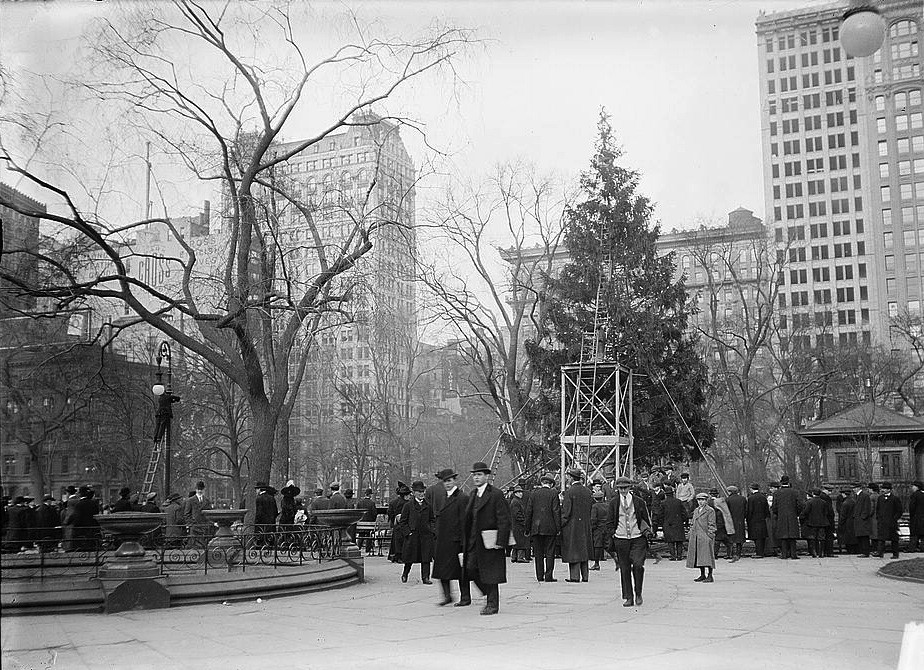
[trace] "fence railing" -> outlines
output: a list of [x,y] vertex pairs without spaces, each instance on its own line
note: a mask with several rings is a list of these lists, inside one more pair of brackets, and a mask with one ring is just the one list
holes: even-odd
[[[232,571],[260,567],[299,566],[337,559],[343,555],[341,530],[325,526],[303,526],[282,527],[272,532],[247,532],[242,528],[213,542],[212,534],[189,537],[172,537],[159,527],[141,536],[139,541],[159,567],[161,574],[206,573],[217,570]],[[4,538],[0,566],[3,579],[40,580],[59,577],[98,578],[99,571],[120,543],[122,539],[93,528],[66,541],[58,539],[61,529],[40,529],[34,528],[30,539]],[[58,537],[53,535],[54,530],[60,531]]]

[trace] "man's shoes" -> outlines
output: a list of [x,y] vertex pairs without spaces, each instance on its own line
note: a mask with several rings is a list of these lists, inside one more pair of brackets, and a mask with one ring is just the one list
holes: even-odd
[[471,600],[461,600],[453,605],[455,606],[453,607],[463,607],[471,605]]
[[643,599],[641,595],[642,594],[636,594],[635,598],[635,602],[636,606],[642,606],[643,604]]
[[589,570],[595,571],[599,571],[600,569],[599,565],[595,565],[590,567]]
[[692,581],[697,582],[702,582],[706,581],[706,577],[705,576],[701,576],[696,578]]
[[582,577],[581,582],[587,582],[590,580],[587,578],[583,578]]
[[545,582],[556,582],[559,581],[555,578],[550,577],[546,577],[545,580]]
[[901,557],[900,556],[898,553],[894,553],[896,554],[892,554],[891,558],[893,559],[897,559]]
[[714,581],[713,577],[710,575],[711,576],[707,576],[703,581],[706,583],[713,583]]
[[578,583],[581,581],[577,579],[566,578],[565,581],[571,583]]
[[452,603],[452,598],[448,596],[444,596],[444,597],[438,604],[440,607],[448,605]]
[[732,556],[731,562],[733,563],[738,561],[740,557],[736,556],[734,556],[733,558]]
[[499,609],[496,607],[484,606],[480,611],[480,615],[493,615],[498,613]]
[[626,599],[623,604],[623,607],[631,607],[635,606],[635,602],[631,599]]
[[432,584],[432,580],[428,579],[423,579],[422,582],[423,584],[427,584],[428,585]]
[[408,575],[402,575],[401,578],[402,583],[407,583],[408,579]]
[[798,560],[801,558],[797,555],[795,555],[790,557],[793,560]]
[[869,556],[869,554],[858,554],[858,557],[863,558],[868,558]]

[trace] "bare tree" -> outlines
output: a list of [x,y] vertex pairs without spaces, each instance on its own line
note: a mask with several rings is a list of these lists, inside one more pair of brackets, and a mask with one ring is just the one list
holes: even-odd
[[545,282],[553,271],[563,233],[562,216],[569,199],[567,191],[552,179],[538,176],[533,169],[521,164],[500,165],[493,176],[481,186],[450,188],[430,217],[441,233],[435,238],[445,251],[444,255],[421,263],[420,279],[428,294],[426,309],[465,344],[459,348],[475,378],[469,379],[463,394],[480,398],[493,410],[508,437],[507,444],[520,469],[526,468],[542,449],[531,442],[532,434],[526,408],[536,375],[523,349],[526,340],[538,332],[545,307]]
[[[112,174],[97,174],[81,183],[102,185],[92,191],[97,207],[80,206],[90,189],[81,194],[38,162],[29,162],[37,150],[48,156],[59,148],[44,134],[39,147],[3,144],[1,157],[29,191],[50,205],[47,213],[7,202],[14,210],[60,228],[93,260],[91,271],[75,271],[42,252],[32,252],[40,266],[54,268],[54,281],[32,283],[6,272],[3,276],[21,291],[45,300],[49,311],[68,309],[92,299],[122,303],[132,316],[117,324],[117,331],[143,322],[205,359],[240,388],[248,404],[252,424],[251,475],[264,480],[270,478],[278,427],[291,411],[318,315],[342,310],[351,294],[340,281],[370,249],[377,229],[406,225],[392,178],[376,168],[349,204],[349,224],[337,244],[327,244],[316,217],[316,207],[301,189],[293,193],[280,175],[288,162],[339,132],[368,129],[384,143],[399,126],[417,127],[404,115],[371,116],[371,108],[384,109],[397,91],[426,75],[452,71],[453,60],[472,42],[468,31],[439,27],[416,39],[379,39],[354,19],[352,37],[315,61],[301,42],[296,26],[313,16],[297,14],[299,5],[205,4],[180,0],[173,3],[133,4],[103,19],[89,41],[94,59],[81,88],[103,116],[115,111],[201,185],[221,186],[225,202],[219,258],[212,265],[168,216],[135,218],[120,212],[107,220],[105,202],[112,194]],[[163,285],[139,279],[130,266],[147,258],[164,257],[126,244],[154,224],[165,227],[175,251],[166,257],[179,279]],[[310,232],[305,247],[315,255],[312,273],[294,282],[280,237],[280,216],[295,220]],[[295,118],[328,100],[333,81],[340,104],[308,139],[283,144],[284,134]]]

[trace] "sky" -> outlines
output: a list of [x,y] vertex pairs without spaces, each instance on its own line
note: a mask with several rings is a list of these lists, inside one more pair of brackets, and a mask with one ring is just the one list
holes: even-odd
[[[362,2],[349,5],[360,17],[393,34],[422,29],[435,20],[473,28],[484,41],[457,65],[461,85],[449,93],[444,83],[426,82],[414,86],[412,103],[415,115],[426,124],[428,142],[450,153],[454,168],[473,179],[489,174],[497,163],[518,160],[533,163],[539,170],[574,177],[590,163],[599,109],[606,108],[623,151],[623,164],[640,172],[640,192],[655,202],[655,217],[665,230],[694,227],[703,222],[722,223],[728,212],[742,205],[764,217],[761,157],[757,49],[754,23],[760,11],[775,11],[819,3],[763,0],[708,1],[704,0],[624,0],[608,2]],[[108,3],[53,2],[0,4],[0,58],[7,69],[49,75],[67,73],[79,57],[79,39],[91,20],[112,8]],[[336,40],[337,26],[326,32],[325,17],[343,11],[345,3],[320,3],[307,37]],[[419,138],[405,136],[416,160],[426,150]],[[309,119],[294,119],[291,137],[312,127]],[[192,209],[203,193],[188,196]]]

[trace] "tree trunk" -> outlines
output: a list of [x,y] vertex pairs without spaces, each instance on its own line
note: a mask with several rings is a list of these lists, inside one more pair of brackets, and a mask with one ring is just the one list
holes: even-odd
[[40,445],[34,445],[29,448],[30,476],[32,490],[32,494],[37,502],[41,501],[44,494],[45,480],[42,466],[43,464],[43,451]]
[[274,412],[264,396],[258,397],[251,396],[250,405],[253,427],[250,465],[250,478],[256,483],[269,483],[272,469],[278,414]]

